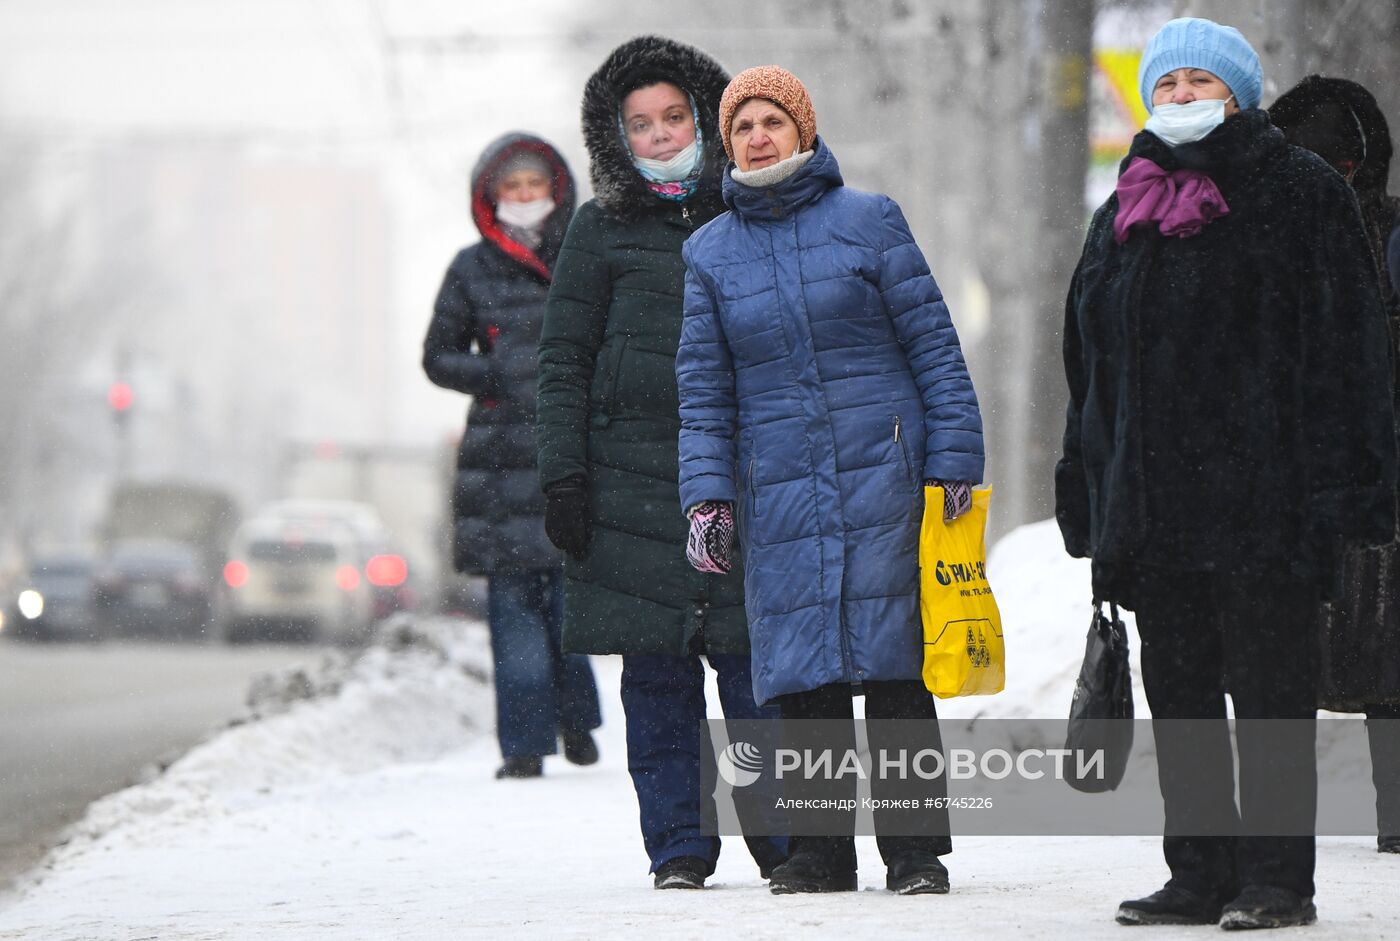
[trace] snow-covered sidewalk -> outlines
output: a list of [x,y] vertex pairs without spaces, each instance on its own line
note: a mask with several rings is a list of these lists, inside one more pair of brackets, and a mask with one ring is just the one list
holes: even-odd
[[[752,938],[862,936],[875,932],[886,938],[1122,938],[1112,918],[1118,900],[1157,888],[1166,875],[1156,839],[955,837],[950,896],[895,897],[883,891],[883,871],[872,838],[860,841],[862,892],[827,896],[771,896],[738,838],[729,840],[707,892],[653,891],[636,826],[636,804],[626,771],[616,657],[595,660],[603,693],[602,762],[587,769],[548,759],[543,780],[496,782],[484,629],[430,621],[416,630],[418,644],[374,648],[343,678],[308,701],[220,733],[154,781],[101,800],[0,918],[2,939],[161,939],[434,939],[540,937]],[[1006,622],[1013,687],[1004,698],[941,704],[943,714],[1058,715],[1066,708],[1087,625],[1082,567],[1070,559],[1053,559],[1044,530],[1032,526],[1002,541],[992,571]],[[1318,870],[1320,921],[1309,938],[1400,937],[1400,859],[1376,855],[1372,838],[1321,840]],[[1216,937],[1214,927],[1155,930],[1170,937]]]

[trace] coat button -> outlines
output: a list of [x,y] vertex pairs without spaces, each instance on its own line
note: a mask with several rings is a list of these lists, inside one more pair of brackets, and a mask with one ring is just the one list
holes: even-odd
[[697,617],[702,617],[705,612],[705,607],[697,607],[694,612]]

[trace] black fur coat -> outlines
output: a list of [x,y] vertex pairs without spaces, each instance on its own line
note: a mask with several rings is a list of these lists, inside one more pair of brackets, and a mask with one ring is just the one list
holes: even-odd
[[1164,237],[1153,227],[1137,228],[1121,246],[1112,237],[1118,197],[1110,197],[1094,217],[1067,301],[1064,348],[1070,395],[1062,457],[1056,469],[1056,514],[1070,554],[1093,559],[1095,592],[1129,605],[1143,567],[1190,572],[1268,571],[1326,582],[1342,539],[1378,545],[1392,538],[1397,468],[1386,317],[1357,205],[1344,181],[1313,154],[1286,144],[1264,111],[1234,114],[1203,140],[1172,148],[1146,130],[1138,135],[1124,164],[1142,156],[1167,169],[1201,169],[1214,180],[1231,210],[1191,238]]

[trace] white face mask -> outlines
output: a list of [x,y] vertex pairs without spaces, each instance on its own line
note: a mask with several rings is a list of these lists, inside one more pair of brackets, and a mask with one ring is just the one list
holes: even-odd
[[1144,128],[1171,146],[1201,140],[1224,121],[1227,100],[1213,99],[1197,100],[1183,104],[1165,103],[1155,106]]
[[667,161],[641,157],[634,154],[634,162],[643,177],[653,182],[678,182],[687,179],[698,166],[701,155],[697,141],[693,141]]
[[499,222],[512,227],[529,230],[537,228],[557,208],[553,198],[546,197],[524,202],[503,200],[498,203],[495,216]]

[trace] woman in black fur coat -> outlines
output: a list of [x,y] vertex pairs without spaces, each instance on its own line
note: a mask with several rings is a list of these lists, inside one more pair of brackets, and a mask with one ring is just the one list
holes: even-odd
[[[1151,708],[1166,819],[1164,851],[1172,876],[1163,890],[1121,904],[1117,920],[1130,924],[1219,922],[1228,928],[1277,927],[1314,921],[1315,841],[1311,834],[1316,814],[1317,611],[1337,565],[1336,548],[1344,542],[1377,545],[1391,541],[1395,523],[1396,452],[1386,316],[1359,213],[1344,180],[1315,155],[1289,145],[1258,104],[1263,80],[1257,56],[1238,30],[1189,17],[1167,23],[1144,51],[1139,86],[1152,116],[1124,160],[1116,193],[1096,212],[1068,296],[1064,342],[1070,396],[1062,458],[1056,469],[1057,517],[1070,555],[1091,558],[1095,593],[1137,612],[1144,689]],[[1225,694],[1229,693],[1238,721],[1240,799],[1237,807]],[[1287,732],[1254,719],[1291,719]]]

